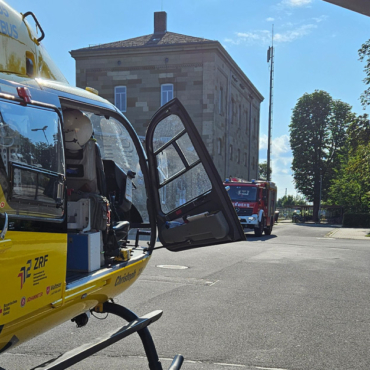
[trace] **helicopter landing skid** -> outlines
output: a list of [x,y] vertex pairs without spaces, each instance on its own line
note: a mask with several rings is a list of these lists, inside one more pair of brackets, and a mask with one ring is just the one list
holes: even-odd
[[[152,338],[147,326],[156,321],[162,316],[163,311],[157,310],[143,316],[139,317],[131,311],[120,305],[113,303],[105,302],[99,310],[100,313],[110,313],[118,316],[128,321],[128,324],[117,330],[111,331],[89,343],[83,345],[65,353],[57,358],[46,362],[30,370],[63,370],[77,363],[99,351],[136,332],[139,334],[145,350],[150,370],[163,370]],[[168,370],[179,370],[184,360],[183,356],[176,355]]]

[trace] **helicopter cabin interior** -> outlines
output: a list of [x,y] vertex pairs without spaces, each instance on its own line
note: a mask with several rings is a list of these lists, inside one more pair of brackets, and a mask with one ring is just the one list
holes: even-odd
[[[20,105],[10,101],[0,100],[0,145],[1,149],[0,174],[4,202],[0,205],[10,218],[9,231],[34,231],[67,233],[67,255],[66,278],[67,284],[104,268],[142,258],[143,249],[129,244],[128,235],[132,223],[146,228],[141,212],[145,215],[144,204],[140,204],[141,213],[133,203],[138,199],[143,199],[144,185],[137,191],[134,181],[137,172],[131,171],[133,165],[140,174],[139,159],[129,134],[123,125],[113,118],[73,108],[63,107],[64,127],[60,123],[60,117],[55,110],[29,105]],[[139,183],[143,182],[139,175]]]

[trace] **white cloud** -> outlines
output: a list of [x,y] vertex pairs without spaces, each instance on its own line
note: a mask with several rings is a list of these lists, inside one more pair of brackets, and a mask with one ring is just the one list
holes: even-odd
[[308,25],[303,25],[295,29],[286,31],[287,32],[281,33],[276,33],[274,36],[274,42],[278,43],[281,42],[291,42],[304,36],[309,34],[310,33],[312,29],[317,28],[317,26],[313,24],[306,24]]
[[[282,136],[274,138],[272,138],[271,152],[272,156],[277,157],[279,157],[288,152],[290,157],[291,155],[290,150],[289,136],[287,135],[282,135]],[[268,150],[267,149],[268,142],[268,138],[266,134],[264,134],[260,136],[259,148]]]
[[318,23],[320,23],[328,18],[328,16],[326,15],[321,15],[323,16],[312,18],[312,19]]
[[272,143],[272,152],[274,156],[278,156],[278,155],[290,152],[290,144],[288,135],[282,135],[282,136],[275,138],[273,138]]
[[300,7],[309,5],[312,1],[313,0],[284,0],[279,4],[283,6],[294,7]]
[[269,43],[271,39],[271,31],[265,30],[261,30],[259,31],[243,33],[240,32],[236,33],[237,39],[238,40],[234,40],[234,43],[240,43],[241,41],[252,42],[258,42]]
[[[293,176],[292,177],[291,164],[293,159],[290,147],[288,135],[284,135],[272,139],[271,154],[272,181],[275,182],[278,188],[278,198],[280,198],[284,195],[286,189],[288,195],[294,195],[297,193],[294,187]],[[267,135],[264,134],[260,136],[260,156],[259,163],[266,161],[267,155],[267,145],[268,139]]]
[[273,22],[275,19],[271,17],[268,17],[266,20],[266,21],[271,22]]
[[259,147],[260,151],[262,149],[267,149],[268,137],[266,134],[262,134],[261,136],[260,134],[259,143]]
[[[223,41],[230,44],[237,45],[243,42],[253,44],[257,43],[263,45],[267,45],[271,44],[271,30],[257,30],[259,31],[245,32],[237,32],[235,39],[228,38]],[[290,24],[285,25],[291,28],[283,32],[279,32],[274,34],[274,43],[287,43],[292,42],[309,34],[310,34],[313,29],[317,28],[317,24],[308,24],[293,28],[294,26]]]

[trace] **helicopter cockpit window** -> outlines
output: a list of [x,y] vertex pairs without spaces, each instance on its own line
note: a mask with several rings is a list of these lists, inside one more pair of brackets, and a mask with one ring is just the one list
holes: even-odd
[[[6,212],[21,214],[32,214],[38,217],[60,217],[64,213],[60,206],[63,198],[63,182],[64,166],[63,143],[61,133],[59,115],[54,111],[30,106],[26,106],[0,101],[0,145],[1,159],[0,164],[4,172],[2,176],[7,175],[7,183],[11,182],[12,187],[3,192],[5,197],[4,201],[11,207]],[[5,178],[0,182],[5,185]]]
[[130,171],[135,172],[135,177],[132,179],[134,186],[126,186],[126,192],[125,196],[136,208],[139,212],[144,222],[148,222],[149,218],[147,210],[146,199],[147,199],[143,175],[139,162],[139,157],[131,136],[122,123],[111,117],[107,118],[87,112],[84,112],[92,121],[94,137],[98,142],[103,160],[111,160],[123,170],[126,174]]
[[153,146],[156,154],[159,185],[159,194],[161,202],[162,212],[168,213],[193,199],[198,197],[212,189],[212,185],[193,145],[188,135],[180,118],[176,115],[170,115],[160,122],[155,129],[153,140]]

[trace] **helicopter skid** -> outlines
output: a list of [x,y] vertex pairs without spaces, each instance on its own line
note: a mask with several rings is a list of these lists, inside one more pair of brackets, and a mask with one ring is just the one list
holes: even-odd
[[[142,341],[148,360],[149,370],[163,370],[162,366],[159,360],[155,346],[147,326],[156,321],[162,316],[163,311],[157,310],[140,317],[136,316],[133,312],[122,306],[117,304],[107,302],[102,305],[102,309],[98,312],[107,313],[111,313],[121,317],[130,322],[117,330],[111,331],[89,343],[88,343],[69,351],[53,360],[48,361],[30,370],[60,370],[65,369],[77,363],[103,349],[132,334],[136,332],[138,333]],[[181,368],[184,358],[180,355],[176,355],[169,369],[170,370],[177,370]]]

